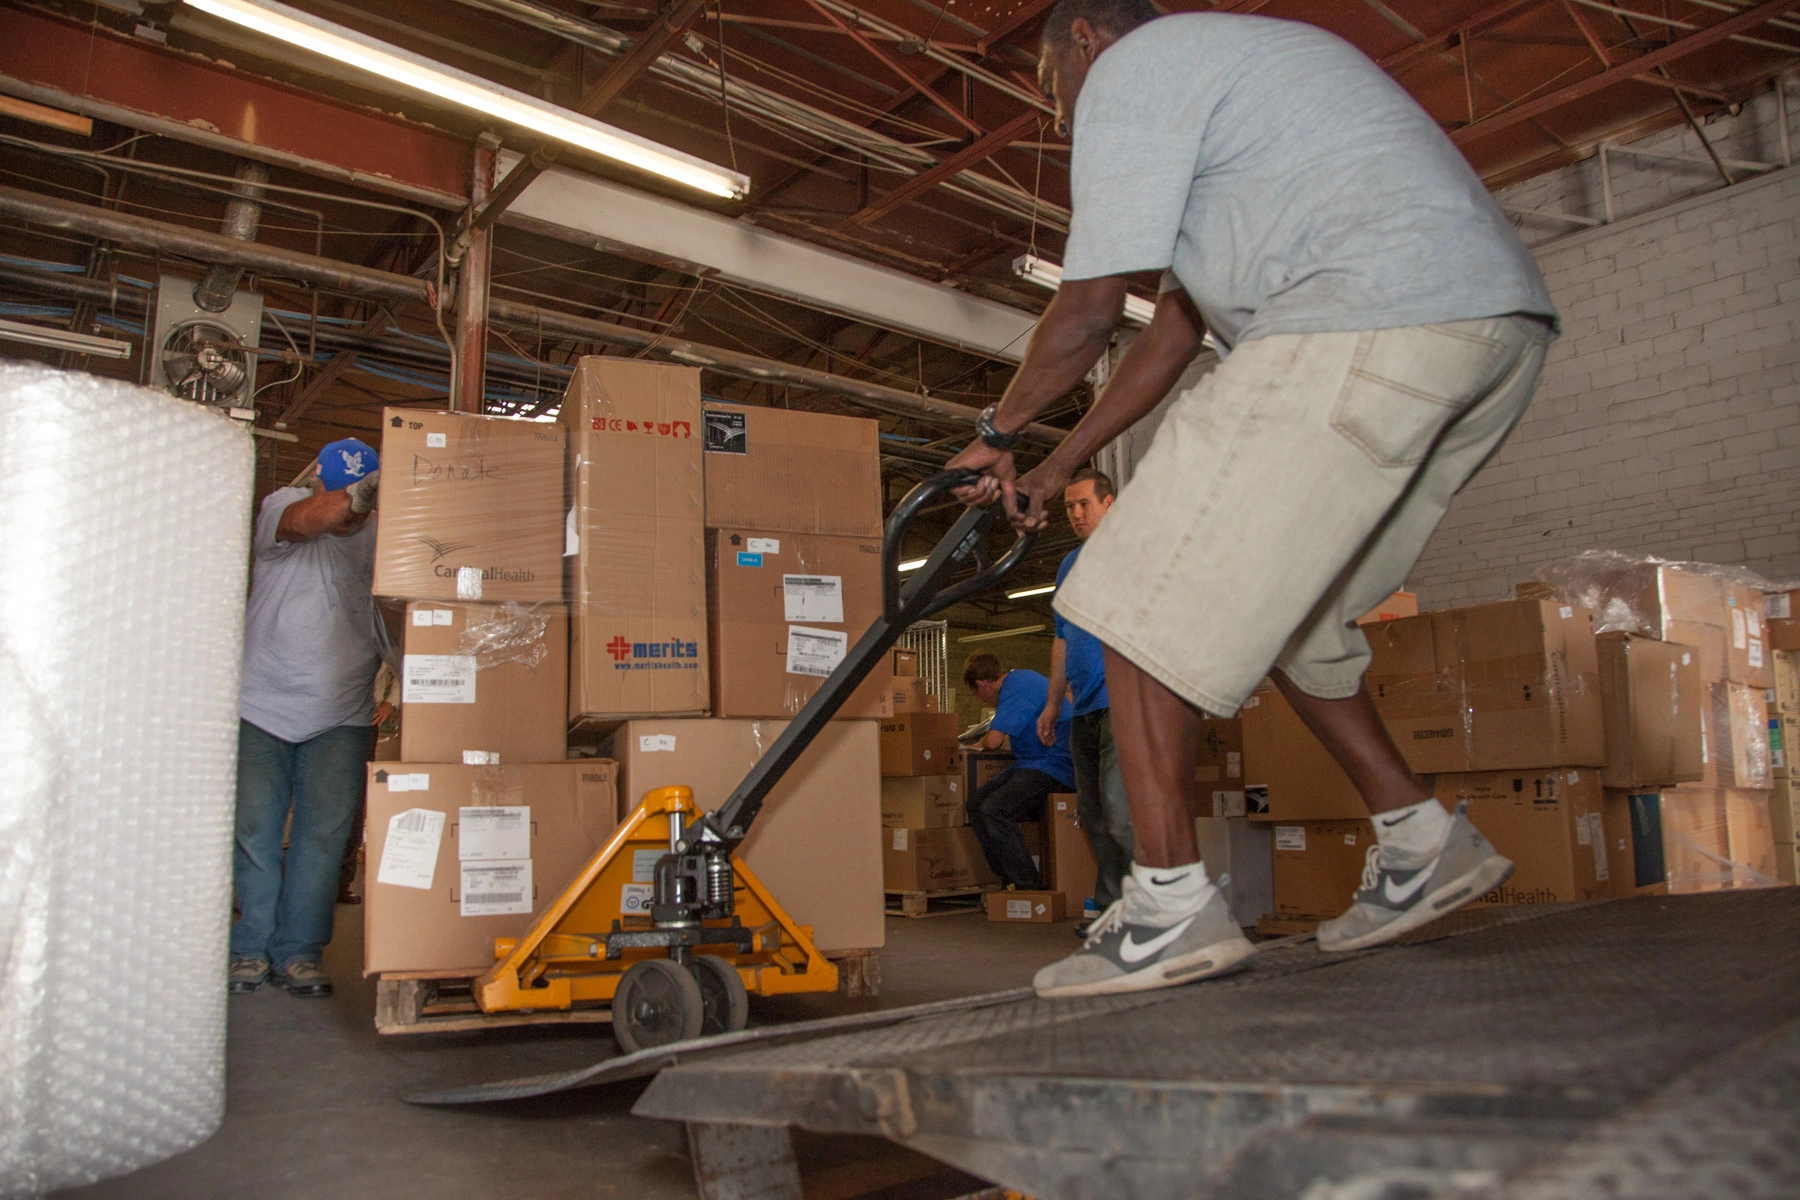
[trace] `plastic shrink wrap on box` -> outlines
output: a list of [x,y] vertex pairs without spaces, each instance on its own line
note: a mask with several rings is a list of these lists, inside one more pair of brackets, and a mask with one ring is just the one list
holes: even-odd
[[223,1102],[227,944],[238,696],[253,460],[249,436],[220,416],[147,389],[38,366],[0,363],[0,762],[0,1105],[0,1196],[33,1196],[134,1170],[195,1145],[218,1128]]

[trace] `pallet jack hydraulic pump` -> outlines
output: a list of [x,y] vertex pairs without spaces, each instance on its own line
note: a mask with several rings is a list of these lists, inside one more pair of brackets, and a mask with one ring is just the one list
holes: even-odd
[[[749,996],[837,990],[837,968],[812,944],[810,927],[796,924],[736,853],[768,795],[908,627],[998,584],[1025,558],[1034,536],[1023,533],[994,561],[984,552],[986,535],[1009,526],[998,504],[965,512],[911,578],[903,581],[899,570],[905,533],[930,502],[979,478],[975,472],[951,470],[921,483],[903,499],[886,524],[882,549],[883,611],[728,798],[711,811],[704,811],[689,787],[650,790],[622,827],[521,937],[496,942],[496,963],[472,987],[478,1006],[488,1013],[568,1009],[578,1003],[610,1003],[615,1036],[626,1053],[745,1027]],[[649,915],[627,910],[626,898],[641,895],[640,862],[654,854]]]

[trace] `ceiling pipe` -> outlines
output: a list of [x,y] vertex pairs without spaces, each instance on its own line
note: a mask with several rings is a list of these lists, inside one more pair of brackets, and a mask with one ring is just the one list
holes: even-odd
[[[235,173],[239,183],[234,189],[237,195],[228,203],[222,226],[222,236],[238,241],[255,242],[262,209],[261,201],[266,194],[263,186],[269,182],[269,168],[263,163],[245,160],[239,163]],[[244,272],[240,265],[214,262],[208,266],[202,278],[194,287],[192,294],[195,305],[206,312],[221,313],[230,307]]]
[[[213,263],[229,264],[346,294],[436,308],[436,290],[424,280],[158,221],[0,186],[0,217]],[[557,332],[576,339],[636,349],[736,378],[798,386],[837,396],[878,411],[929,422],[972,428],[978,415],[977,408],[763,357],[503,299],[489,300],[490,320],[522,329]],[[1066,431],[1035,422],[1023,430],[1027,440],[1047,447],[1059,443]]]

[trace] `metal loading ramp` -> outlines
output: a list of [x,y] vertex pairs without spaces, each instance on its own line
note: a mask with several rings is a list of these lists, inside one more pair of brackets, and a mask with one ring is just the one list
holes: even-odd
[[1249,972],[1188,987],[1121,998],[1053,1001],[1031,999],[669,1067],[635,1105],[637,1115],[687,1122],[703,1197],[800,1197],[787,1127],[882,1136],[1039,1200],[1136,1197],[1250,1200],[1519,1200],[1800,1198],[1800,889],[1785,888],[1676,898],[1644,898],[1549,910],[1469,910],[1385,949],[1329,958],[1301,939],[1267,948]]

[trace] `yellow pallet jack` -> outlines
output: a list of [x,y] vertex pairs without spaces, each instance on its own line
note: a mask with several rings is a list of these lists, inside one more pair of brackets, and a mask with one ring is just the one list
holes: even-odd
[[[931,501],[978,478],[973,471],[941,473],[915,487],[894,511],[885,528],[882,551],[883,611],[731,795],[711,813],[702,811],[689,787],[650,790],[630,818],[521,938],[497,940],[495,966],[475,981],[472,991],[480,1010],[491,1013],[568,1009],[578,1003],[609,1002],[616,1039],[625,1053],[745,1028],[749,996],[837,990],[838,969],[813,946],[810,927],[797,924],[736,854],[768,794],[910,625],[994,586],[1025,558],[1034,537],[1021,535],[991,564],[983,543],[990,531],[1009,527],[998,505],[966,511],[915,574],[903,584],[899,570],[903,539],[910,524]],[[650,914],[627,912],[624,898],[639,890],[637,865],[645,852],[656,853]],[[974,574],[952,583],[973,562]]]

